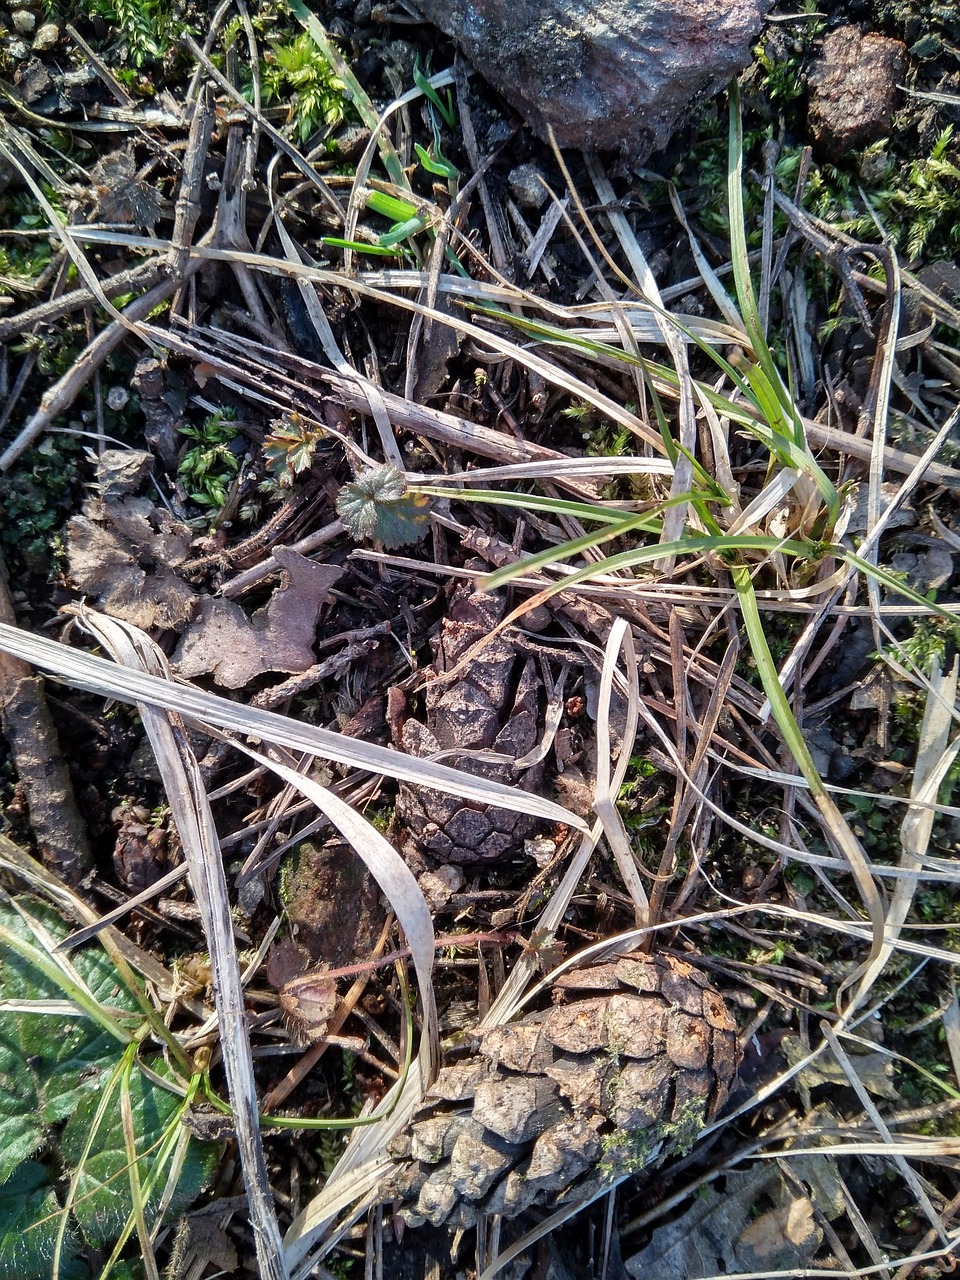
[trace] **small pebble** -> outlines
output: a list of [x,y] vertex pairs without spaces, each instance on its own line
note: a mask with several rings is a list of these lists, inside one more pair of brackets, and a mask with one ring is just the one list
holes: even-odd
[[765,878],[763,870],[758,866],[751,864],[744,868],[741,874],[741,880],[743,888],[748,891],[753,891],[759,888]]
[[19,35],[24,36],[32,34],[36,25],[36,15],[30,11],[25,9],[17,10],[12,13],[12,21],[14,29]]
[[50,49],[55,46],[60,37],[60,29],[58,24],[50,22],[42,25],[38,30],[33,42],[34,51],[41,52]]
[[121,385],[117,385],[110,388],[106,396],[106,401],[110,409],[114,411],[119,411],[126,407],[130,399],[130,393],[128,389]]
[[546,203],[549,194],[546,188],[540,180],[540,172],[533,164],[528,163],[515,167],[508,176],[511,191],[520,206],[529,209],[539,209]]

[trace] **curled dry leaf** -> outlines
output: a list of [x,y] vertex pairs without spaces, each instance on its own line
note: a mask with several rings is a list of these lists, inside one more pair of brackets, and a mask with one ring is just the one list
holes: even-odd
[[96,598],[105,613],[148,631],[156,628],[178,629],[194,614],[197,594],[175,571],[189,556],[193,531],[144,497],[127,496],[111,502],[98,497],[85,502],[82,515],[72,518],[67,525],[68,572],[79,590]]
[[[817,1215],[833,1221],[843,1211],[844,1199],[834,1163],[827,1156],[789,1156],[789,1167],[796,1178],[788,1183],[776,1164],[764,1164],[746,1171],[728,1170],[722,1191],[714,1185],[704,1189],[680,1215],[655,1229],[651,1239],[639,1252],[625,1259],[625,1271],[633,1278],[655,1276],[660,1280],[688,1280],[703,1275],[748,1273],[773,1274],[797,1271],[809,1265],[821,1245],[823,1234]],[[811,1191],[808,1197],[799,1188],[805,1184]],[[757,1216],[758,1205],[771,1206]]]
[[274,592],[268,604],[248,618],[237,602],[220,597],[203,597],[197,617],[184,633],[173,662],[179,674],[188,679],[211,672],[217,684],[237,690],[265,672],[300,673],[315,662],[313,648],[319,611],[343,569],[316,563],[287,548],[277,547],[272,553],[284,570],[284,581]]
[[325,977],[324,971],[320,969],[309,972],[285,983],[279,988],[278,1001],[285,1020],[297,1043],[304,1045],[323,1038],[337,1002],[336,982]]

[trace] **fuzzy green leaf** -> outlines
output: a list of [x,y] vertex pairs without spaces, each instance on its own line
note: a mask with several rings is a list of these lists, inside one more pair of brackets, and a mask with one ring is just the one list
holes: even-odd
[[[99,1096],[85,1096],[66,1125],[61,1141],[61,1153],[69,1168],[80,1167],[73,1209],[87,1242],[96,1248],[113,1242],[125,1225],[133,1207],[119,1092],[115,1104],[109,1107],[93,1139],[90,1152],[83,1159],[100,1101]],[[180,1132],[179,1118],[184,1108],[184,1100],[134,1068],[129,1077],[130,1101],[140,1187],[147,1188],[152,1177],[156,1179],[144,1207],[148,1223],[152,1220],[166,1188],[164,1171]],[[217,1145],[189,1142],[166,1217],[188,1207],[209,1182],[217,1162]],[[148,1063],[152,1072],[160,1076],[168,1074],[159,1056]]]
[[[82,1096],[98,1091],[103,1075],[113,1069],[118,1051],[116,1039],[88,1017],[0,1009],[0,1185],[7,1180],[17,1166],[43,1145],[45,1129],[72,1114]],[[7,1001],[62,1001],[65,995],[52,979],[39,972],[27,959],[7,949],[0,956],[0,998]],[[97,1001],[113,1009],[136,1010],[132,997],[119,985],[115,969],[100,947],[93,945],[71,954],[72,967]],[[30,899],[23,899],[25,908],[58,941],[67,936],[67,927],[55,912]],[[9,905],[0,905],[0,924],[16,936],[35,943],[35,937],[21,917]]]
[[408,492],[404,474],[389,464],[358,473],[354,482],[344,485],[336,501],[337,513],[353,537],[360,541],[371,540],[388,549],[417,542],[427,531],[429,520],[430,500],[424,495]]
[[[49,1276],[59,1224],[59,1206],[47,1170],[38,1163],[26,1160],[0,1189],[0,1280],[43,1280]],[[77,1246],[75,1236],[68,1230],[61,1255],[60,1280],[77,1280],[90,1273],[76,1256]]]

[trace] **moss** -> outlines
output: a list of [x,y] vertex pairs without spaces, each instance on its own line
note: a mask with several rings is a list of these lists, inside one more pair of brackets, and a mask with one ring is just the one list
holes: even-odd
[[682,1104],[674,1118],[664,1124],[633,1132],[617,1131],[604,1137],[602,1144],[603,1153],[599,1168],[603,1176],[612,1179],[641,1172],[667,1156],[684,1155],[690,1151],[705,1126],[705,1101],[701,1098],[690,1098]]

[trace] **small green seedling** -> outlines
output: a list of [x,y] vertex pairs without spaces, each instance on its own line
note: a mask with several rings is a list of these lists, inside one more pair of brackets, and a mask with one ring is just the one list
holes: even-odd
[[230,447],[237,435],[235,410],[221,409],[207,417],[199,427],[183,426],[179,428],[181,434],[198,443],[185,452],[179,463],[178,477],[191,500],[202,506],[219,510],[225,505],[231,482],[239,470],[240,460]]

